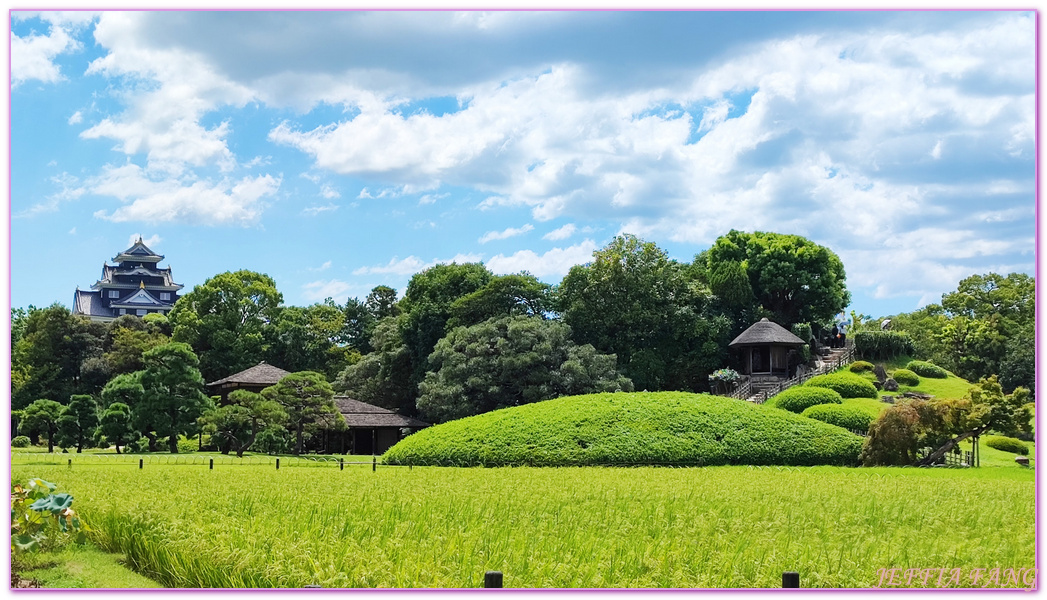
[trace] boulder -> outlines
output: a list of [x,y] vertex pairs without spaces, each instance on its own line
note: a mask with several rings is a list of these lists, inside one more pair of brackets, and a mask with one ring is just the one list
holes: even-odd
[[892,378],[888,378],[883,384],[883,390],[893,392],[898,391],[900,385]]

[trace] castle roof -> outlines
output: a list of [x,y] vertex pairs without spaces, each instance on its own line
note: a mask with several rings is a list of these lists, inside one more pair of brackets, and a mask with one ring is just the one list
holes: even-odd
[[164,256],[156,254],[144,244],[141,236],[132,246],[120,253],[112,259],[115,262],[135,261],[156,262],[163,260]]
[[74,313],[92,317],[112,318],[114,313],[101,302],[101,292],[82,290],[77,289],[74,294]]

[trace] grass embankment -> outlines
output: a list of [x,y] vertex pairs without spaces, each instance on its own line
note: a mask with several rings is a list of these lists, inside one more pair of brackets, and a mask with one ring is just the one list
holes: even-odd
[[679,392],[609,393],[566,397],[505,409],[454,421],[420,431],[399,442],[382,457],[385,463],[405,465],[478,466],[530,465],[535,466],[620,465],[721,465],[725,464],[778,465],[856,465],[862,439],[844,430],[782,410],[723,397]]
[[122,556],[104,551],[92,545],[78,546],[73,545],[57,552],[39,553],[30,553],[23,555],[15,569],[22,578],[34,580],[43,588],[163,588],[160,584],[129,569],[125,564]]
[[503,570],[507,587],[780,587],[782,571],[799,570],[804,587],[870,587],[877,584],[877,568],[1034,566],[1034,487],[1032,471],[1016,469],[896,469],[743,467],[667,468],[511,468],[489,469],[419,468],[276,469],[260,466],[173,466],[139,470],[135,467],[14,466],[16,480],[39,475],[75,495],[78,508],[103,548],[125,554],[136,569],[170,587],[300,587],[311,583],[331,587],[480,587],[485,570]]

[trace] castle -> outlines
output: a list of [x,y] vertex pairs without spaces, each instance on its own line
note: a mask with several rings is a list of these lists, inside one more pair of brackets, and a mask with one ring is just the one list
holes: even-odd
[[113,258],[114,265],[103,263],[102,277],[88,290],[75,289],[72,312],[89,317],[92,321],[107,322],[123,315],[135,315],[140,317],[152,313],[168,314],[178,299],[178,292],[184,286],[173,282],[170,268],[159,268],[158,263],[165,258],[146,247],[140,236],[133,245]]

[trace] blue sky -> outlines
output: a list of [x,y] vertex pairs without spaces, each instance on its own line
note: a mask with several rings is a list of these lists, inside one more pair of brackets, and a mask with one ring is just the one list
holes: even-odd
[[11,305],[70,304],[75,286],[90,287],[104,263],[141,234],[188,290],[216,273],[244,268],[269,273],[290,305],[365,295],[376,284],[402,291],[412,274],[436,262],[481,260],[498,274],[527,270],[552,284],[620,232],[635,233],[686,262],[731,228],[801,234],[834,250],[844,261],[855,310],[878,317],[939,300],[965,276],[989,271],[1034,273],[1035,191],[1035,19],[1031,12],[122,12],[12,13],[11,170]]

